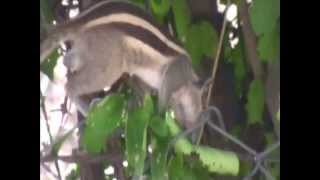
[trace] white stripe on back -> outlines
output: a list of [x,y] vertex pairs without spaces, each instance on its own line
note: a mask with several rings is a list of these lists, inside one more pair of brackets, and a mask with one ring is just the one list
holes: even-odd
[[131,24],[137,26],[138,26],[149,31],[157,37],[165,44],[169,47],[176,51],[180,53],[188,56],[187,52],[182,48],[173,42],[168,39],[160,30],[142,18],[126,13],[118,13],[116,14],[112,14],[95,19],[90,21],[83,26],[82,30],[86,30],[93,27],[101,25],[106,25],[112,23],[124,23]]

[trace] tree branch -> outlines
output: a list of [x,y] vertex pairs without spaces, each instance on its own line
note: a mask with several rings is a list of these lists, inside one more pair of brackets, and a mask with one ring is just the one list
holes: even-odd
[[239,13],[240,23],[244,40],[245,47],[246,51],[246,58],[252,70],[254,75],[254,79],[259,80],[265,83],[266,89],[266,95],[265,99],[267,104],[267,108],[269,112],[273,122],[275,129],[276,134],[280,139],[280,128],[279,123],[276,123],[275,115],[280,105],[278,96],[280,91],[280,64],[278,60],[275,64],[269,63],[268,66],[268,77],[265,77],[265,72],[263,71],[263,67],[261,62],[258,56],[257,49],[257,39],[250,23],[249,12],[249,6],[245,0],[242,0],[239,9]]
[[249,65],[250,65],[254,75],[254,78],[257,79],[263,80],[263,68],[260,60],[259,59],[257,51],[257,40],[254,32],[250,23],[249,12],[249,7],[245,0],[242,0],[239,9],[239,16],[242,33],[244,38],[244,42],[246,49],[247,58]]
[[269,113],[270,113],[271,117],[277,137],[280,138],[280,124],[277,120],[275,116],[280,107],[280,61],[275,62],[277,63],[272,63],[268,64],[268,76],[266,82],[266,101]]
[[69,156],[55,156],[51,154],[40,158],[40,162],[42,163],[45,162],[49,162],[59,160],[70,163],[77,163],[81,162],[92,163],[96,163],[104,161],[114,162],[118,159],[117,155],[113,154],[95,155],[84,154],[77,153]]
[[108,152],[112,154],[115,158],[112,164],[113,165],[115,169],[115,174],[114,172],[115,177],[119,180],[125,180],[125,173],[124,168],[122,164],[123,160],[123,155],[121,153],[121,148],[119,140],[117,137],[111,137],[108,143]]

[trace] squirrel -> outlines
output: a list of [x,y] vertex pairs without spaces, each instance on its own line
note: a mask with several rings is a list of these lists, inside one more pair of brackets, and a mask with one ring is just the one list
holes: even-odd
[[110,87],[125,73],[136,77],[142,81],[153,91],[157,92],[160,110],[169,106],[173,109],[176,118],[181,126],[188,129],[194,127],[197,123],[200,115],[203,110],[202,97],[202,88],[199,84],[199,78],[192,68],[190,55],[163,29],[145,12],[140,8],[128,2],[120,1],[103,1],[90,7],[81,13],[75,18],[56,26],[45,39],[40,42],[40,63],[44,61],[48,55],[62,43],[67,43],[71,46],[64,58],[64,65],[68,68],[66,90],[68,95],[75,103],[80,111],[85,115],[89,106],[80,99],[82,95],[98,92],[106,87]]

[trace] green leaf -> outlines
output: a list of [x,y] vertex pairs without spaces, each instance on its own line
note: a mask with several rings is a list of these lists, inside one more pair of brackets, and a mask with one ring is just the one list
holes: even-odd
[[250,15],[250,19],[253,29],[255,32],[257,36],[259,36],[265,33],[268,33],[272,31],[276,25],[278,17],[280,16],[280,0],[255,0],[252,2],[252,6],[249,11]]
[[198,161],[192,161],[189,163],[188,161],[188,165],[190,165],[190,169],[193,173],[195,177],[195,180],[207,180],[211,179],[208,171],[206,167],[203,166],[202,162]]
[[206,21],[203,21],[199,24],[200,32],[198,32],[202,34],[202,47],[204,55],[212,58],[216,56],[217,49],[218,45],[219,38],[218,35],[213,27],[210,23]]
[[230,131],[230,133],[234,136],[239,137],[243,128],[242,126],[238,125],[234,125]]
[[[175,150],[178,155],[191,155],[192,151],[198,154],[200,158],[200,161],[208,168],[210,172],[213,172],[221,174],[228,174],[235,175],[238,173],[239,169],[239,160],[237,156],[233,153],[228,151],[225,151],[207,147],[199,146],[195,146],[190,143],[187,139],[186,137],[182,137],[176,142],[175,146]],[[170,134],[173,136],[175,136],[181,132],[181,130],[172,117],[167,112],[166,117],[166,124],[168,125]],[[172,175],[169,176],[172,177]]]
[[185,172],[183,166],[183,159],[182,155],[178,155],[180,154],[177,155],[173,158],[170,160],[169,166],[168,169],[169,167],[169,171],[170,179],[173,180],[179,180],[183,179],[184,174]]
[[152,180],[162,180],[170,178],[168,176],[168,175],[166,163],[167,158],[166,157],[166,153],[168,141],[163,141],[156,138],[153,138],[152,141],[152,150],[153,148],[151,163],[151,168]]
[[44,23],[50,24],[52,23],[54,19],[53,14],[51,10],[51,7],[48,0],[40,0],[40,10],[41,20],[44,21],[46,22]]
[[149,116],[153,115],[154,111],[154,106],[153,101],[150,95],[146,95],[144,98],[144,103],[143,108],[144,110],[147,114]]
[[54,69],[57,63],[57,61],[60,55],[59,54],[57,50],[56,50],[52,52],[47,59],[40,64],[40,68],[42,72],[46,74],[49,78],[51,80],[53,80],[54,76]]
[[[181,153],[186,155],[190,155],[193,150],[193,146],[188,140],[186,137],[180,137],[175,144],[175,150],[177,153]],[[181,131],[180,127],[178,126],[173,118],[168,115],[166,117],[166,123],[169,129],[171,136],[175,136],[179,134]]]
[[151,8],[154,14],[158,16],[160,17],[158,18],[162,18],[166,16],[170,8],[170,4],[169,0],[151,0]]
[[230,56],[230,61],[233,65],[234,67],[234,72],[236,83],[235,82],[236,89],[236,93],[238,96],[239,97],[241,93],[242,89],[242,83],[246,76],[247,70],[246,71],[245,61],[245,57],[243,49],[242,43],[240,43],[233,49],[231,49]]
[[144,166],[144,162],[146,155],[146,137],[148,122],[153,112],[153,104],[152,100],[150,96],[146,96],[144,100],[144,104],[143,107],[135,109],[136,110],[129,111],[127,124],[126,131],[126,147],[128,159],[128,163],[130,168],[134,169],[134,175],[135,175],[139,176],[143,174]]
[[248,101],[246,105],[246,109],[249,122],[249,124],[253,124],[258,122],[262,122],[263,113],[264,109],[264,95],[265,97],[264,87],[262,81],[258,80],[255,80],[251,82],[248,94]]
[[[184,163],[183,157],[182,154],[177,154],[169,163],[169,172],[170,180],[202,180],[203,178],[203,176],[197,176],[196,172],[194,168],[190,167],[190,163],[192,163],[193,162]],[[205,174],[205,172],[202,172],[202,174]]]
[[194,170],[190,168],[188,164],[185,163],[184,166],[184,171],[183,178],[181,179],[186,180],[200,180],[200,178],[196,176],[196,174],[192,171]]
[[158,116],[153,116],[150,122],[150,126],[153,131],[156,135],[160,137],[164,137],[168,136],[168,132],[169,133],[167,125],[165,124],[165,120],[161,118]]
[[218,42],[218,36],[216,32],[211,24],[205,21],[195,24],[191,25],[187,33],[187,40],[185,45],[187,50],[190,54],[192,59],[192,63],[194,67],[198,67],[202,58],[205,56],[210,57],[214,57],[217,50]]
[[186,0],[173,0],[173,4],[172,5],[175,23],[177,32],[178,38],[182,43],[185,43],[186,41],[186,37],[188,29],[188,27],[191,22],[191,13],[187,3]]
[[247,176],[252,170],[254,168],[251,162],[245,161],[240,161],[240,170],[238,176],[240,177]]
[[195,25],[192,25],[189,29],[187,33],[187,39],[185,45],[186,50],[187,50],[190,55],[192,60],[192,64],[195,68],[199,67],[201,59],[203,55],[201,46],[202,42],[199,34],[200,30],[199,26]]
[[201,146],[199,146],[195,148],[195,152],[199,155],[200,161],[206,166],[207,166],[209,171],[221,174],[225,174],[236,175],[239,173],[239,160],[235,153],[226,151],[219,150],[214,148]]
[[276,138],[273,132],[270,133],[270,132],[266,134],[265,133],[267,144],[267,145],[271,145],[272,144],[275,142]]
[[82,146],[90,153],[99,153],[105,149],[105,144],[108,138],[113,132],[116,128],[120,126],[122,118],[124,118],[123,113],[125,105],[125,100],[124,95],[120,94],[115,94],[105,98],[100,102],[96,105],[92,107],[89,111],[87,118],[87,125],[84,131]]
[[280,39],[278,29],[276,26],[272,31],[264,34],[259,37],[257,51],[258,49],[259,57],[262,61],[266,62],[270,61],[273,62],[279,57],[280,49]]
[[182,138],[178,140],[175,145],[175,152],[177,153],[181,153],[186,155],[190,155],[194,149],[193,145],[185,138]]
[[280,163],[272,163],[274,164],[270,167],[271,171],[270,171],[273,177],[275,177],[275,179],[279,179],[280,180]]

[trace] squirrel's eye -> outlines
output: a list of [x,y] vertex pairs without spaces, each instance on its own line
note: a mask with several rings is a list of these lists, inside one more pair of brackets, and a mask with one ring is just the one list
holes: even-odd
[[73,42],[71,41],[66,41],[64,42],[66,50],[66,51],[70,51],[71,50],[73,46]]
[[78,56],[77,55],[77,54],[71,51],[67,53],[64,58],[63,62],[66,67],[67,68],[69,73],[75,73],[81,69],[82,65],[82,63]]

